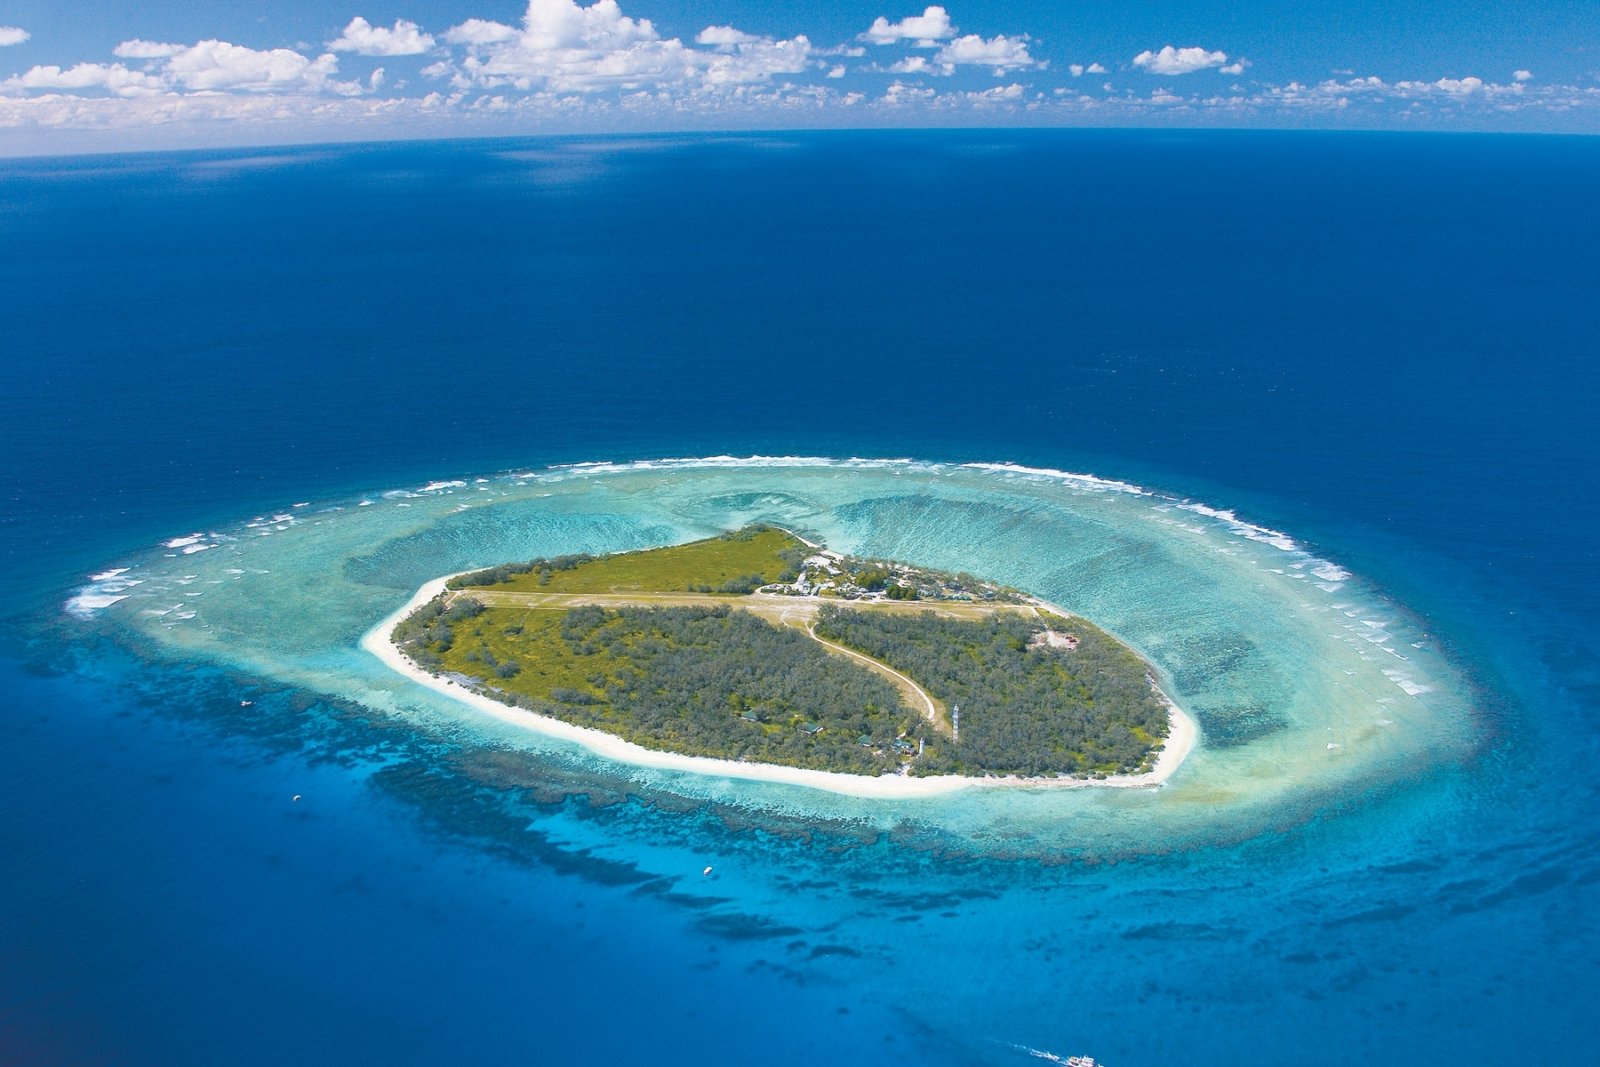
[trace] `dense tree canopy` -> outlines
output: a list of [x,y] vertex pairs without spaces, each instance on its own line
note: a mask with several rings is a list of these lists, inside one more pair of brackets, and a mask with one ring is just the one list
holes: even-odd
[[818,635],[860,651],[913,677],[936,698],[961,711],[959,742],[931,744],[916,773],[1013,773],[1027,775],[1128,771],[1140,768],[1167,730],[1167,709],[1152,689],[1145,665],[1133,652],[1097,628],[1073,621],[1076,648],[1054,648],[1039,640],[1046,623],[1011,613],[997,613],[981,621],[943,617],[933,612],[905,614],[840,609],[824,607],[816,630]]

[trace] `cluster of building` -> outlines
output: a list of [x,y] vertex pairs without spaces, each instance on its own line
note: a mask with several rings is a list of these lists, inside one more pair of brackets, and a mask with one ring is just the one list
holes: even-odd
[[949,577],[890,563],[857,561],[828,550],[821,550],[803,561],[799,575],[793,582],[772,584],[762,587],[761,592],[775,595],[835,597],[855,601],[876,601],[913,599],[958,600],[995,599],[997,588],[983,587],[971,592]]

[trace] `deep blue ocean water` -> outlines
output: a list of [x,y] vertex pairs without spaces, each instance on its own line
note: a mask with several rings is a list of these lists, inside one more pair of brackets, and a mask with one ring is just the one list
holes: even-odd
[[[22,1063],[815,1061],[1033,1062],[1015,1046],[1097,1055],[1114,1067],[1177,1063],[1465,1062],[1519,1054],[1540,1063],[1591,1063],[1600,977],[1596,614],[1599,429],[1589,410],[1600,383],[1600,143],[1590,139],[1326,134],[959,132],[457,143],[16,161],[0,164],[0,550],[9,597],[0,683],[1,749],[0,1060]],[[517,808],[431,742],[345,705],[84,639],[59,606],[88,573],[159,540],[295,503],[536,464],[724,453],[998,460],[1095,472],[1200,498],[1293,533],[1374,580],[1430,625],[1474,678],[1490,740],[1468,763],[1248,842],[1067,869],[754,829],[723,812],[552,792]],[[786,906],[745,912],[733,869],[713,906],[682,893],[643,845],[627,864],[602,847],[638,827],[785,877]]]

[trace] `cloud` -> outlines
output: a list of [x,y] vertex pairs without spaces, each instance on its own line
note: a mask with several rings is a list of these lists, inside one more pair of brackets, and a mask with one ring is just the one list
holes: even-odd
[[[1405,80],[1389,83],[1375,76],[1323,80],[1315,85],[1296,82],[1267,87],[1252,94],[1179,96],[1160,89],[1146,103],[1223,114],[1245,115],[1279,111],[1358,112],[1366,116],[1389,114],[1390,118],[1427,115],[1436,119],[1451,115],[1503,115],[1515,111],[1531,109],[1560,113],[1576,107],[1600,108],[1600,91],[1585,92],[1574,87],[1552,87],[1547,91],[1530,90],[1521,83],[1495,84],[1476,77],[1442,78],[1431,81]],[[1132,103],[1119,98],[1115,103]]]
[[859,38],[871,43],[883,45],[905,40],[915,40],[925,47],[933,47],[933,42],[952,37],[956,31],[945,8],[941,6],[928,6],[921,16],[911,16],[891,24],[885,17],[879,16]]
[[571,0],[529,0],[521,29],[506,35],[498,24],[478,22],[468,31],[466,22],[445,36],[474,46],[461,71],[467,82],[475,86],[586,92],[609,87],[628,88],[685,81],[696,67],[692,56],[679,39],[661,39],[650,20],[627,18],[614,0],[600,0],[585,9]]
[[931,56],[921,55],[907,56],[888,66],[867,68],[885,73],[945,76],[954,74],[960,66],[986,66],[992,68],[995,76],[999,77],[1010,71],[1047,66],[1047,62],[1034,59],[1028,52],[1028,36],[1009,37],[1003,34],[987,40],[977,35],[968,35],[949,41]]
[[1134,57],[1133,64],[1153,74],[1176,76],[1214,67],[1222,67],[1229,59],[1223,51],[1211,51],[1198,47],[1176,48],[1169,44],[1157,52],[1147,50]]
[[1481,78],[1473,76],[1462,78],[1440,78],[1433,82],[1403,81],[1396,82],[1394,88],[1403,93],[1442,93],[1449,96],[1467,96],[1484,90],[1486,85]]
[[319,131],[385,130],[394,136],[457,111],[451,99],[437,95],[406,99],[214,93],[125,97],[54,93],[43,96],[0,96],[0,129],[13,130],[12,143],[28,144],[28,130],[35,150],[49,147],[66,130],[103,132],[124,148],[133,143],[163,148],[192,144],[197,133],[211,140],[218,133],[203,133],[209,127],[247,143],[262,136],[301,138]]
[[402,56],[423,54],[434,47],[435,42],[432,36],[421,31],[416,23],[398,18],[392,28],[374,27],[363,17],[355,16],[344,29],[340,37],[328,43],[327,47],[334,52],[346,51],[368,56]]
[[12,46],[24,43],[30,39],[31,34],[22,28],[9,26],[0,26],[0,47]]
[[630,19],[623,15],[616,0],[598,0],[590,7],[581,7],[572,0],[529,0],[521,39],[526,49],[551,51],[565,49],[620,50],[636,44],[657,43],[660,39],[650,19]]
[[1023,98],[1024,90],[1021,84],[1013,83],[1005,86],[997,86],[986,90],[965,92],[958,98],[959,102],[978,105],[1014,102]]
[[908,85],[897,80],[886,89],[881,103],[894,106],[930,101],[937,95],[935,90]]
[[149,59],[170,57],[184,50],[187,46],[177,44],[154,42],[141,39],[133,39],[119,44],[113,51],[114,55],[124,58]]
[[686,89],[748,85],[769,80],[776,75],[801,73],[809,67],[815,50],[804,35],[782,40],[747,33],[730,26],[708,26],[697,35],[695,42],[715,50],[692,49],[676,38],[662,38],[649,20],[626,17],[615,0],[598,0],[587,8],[571,0],[530,0],[520,30],[484,21],[467,22],[446,32],[444,40],[467,45],[469,53],[458,68],[433,66],[425,72],[435,77],[450,73],[457,87],[587,93],[610,89]]
[[[1443,127],[1494,122],[1507,129],[1523,113],[1527,129],[1562,121],[1575,130],[1592,129],[1600,117],[1600,86],[1482,82],[1468,92],[1469,78],[1389,83],[1375,77],[1353,77],[1308,84],[1263,85],[1252,91],[1181,93],[1167,87],[1182,84],[1218,84],[1209,78],[1180,84],[1162,78],[1154,91],[1121,93],[1109,83],[1086,92],[1062,88],[1041,94],[1014,82],[975,92],[941,91],[900,81],[872,96],[826,80],[812,52],[817,84],[798,84],[785,80],[708,88],[697,81],[600,97],[538,89],[531,92],[446,90],[407,96],[346,95],[347,83],[331,82],[322,91],[236,92],[185,92],[174,89],[158,63],[143,71],[114,64],[80,64],[78,68],[39,68],[0,85],[0,153],[59,151],[63,145],[94,143],[119,148],[177,147],[199,143],[454,135],[490,135],[536,130],[597,133],[665,127],[727,126],[730,116],[748,115],[752,125],[808,126],[827,116],[877,111],[894,124],[928,125],[1004,112],[1049,124],[1131,122],[1251,124],[1288,121],[1324,126],[1351,124]],[[34,90],[16,93],[25,77]],[[101,135],[99,142],[67,139]]]
[[713,46],[727,49],[743,44],[757,41],[761,38],[740,31],[731,26],[713,26],[706,28],[699,33],[695,40],[697,44]]
[[348,95],[362,91],[356,83],[336,81],[337,58],[330,53],[313,59],[289,49],[258,50],[213,39],[188,46],[136,40],[121,43],[114,52],[119,57],[162,61],[137,72],[121,64],[81,63],[66,70],[58,66],[37,66],[0,84],[8,88],[33,89],[102,89],[123,97],[175,91],[205,92],[239,90],[250,92],[296,91],[317,93],[327,91]]
[[472,18],[446,31],[443,35],[443,39],[450,43],[464,45],[488,45],[512,40],[518,36],[518,31],[512,26],[482,19]]
[[38,89],[62,89],[69,90],[102,89],[123,97],[154,94],[166,91],[167,85],[161,78],[141,72],[131,70],[122,64],[81,63],[65,69],[59,66],[35,66],[23,74],[9,78],[0,83],[0,88],[33,90]]
[[[880,16],[865,34],[819,49],[803,34],[777,39],[721,23],[681,39],[663,35],[649,19],[629,17],[622,8],[644,0],[518,0],[524,14],[515,24],[471,18],[435,35],[402,18],[383,28],[353,17],[323,55],[303,47],[258,49],[214,39],[185,44],[135,38],[85,62],[41,65],[0,81],[0,128],[71,128],[132,129],[237,122],[260,128],[361,132],[370,129],[425,135],[455,131],[594,130],[739,122],[747,114],[755,124],[813,125],[810,115],[892,108],[893,123],[928,123],[953,112],[1007,109],[1058,124],[1080,116],[1144,118],[1170,114],[1170,122],[1270,123],[1272,114],[1327,115],[1309,120],[1326,124],[1509,126],[1513,112],[1540,112],[1568,128],[1600,129],[1600,86],[1535,83],[1531,71],[1515,70],[1499,84],[1468,76],[1387,82],[1340,69],[1333,80],[1241,85],[1250,61],[1203,48],[1168,46],[1133,57],[1131,69],[1169,76],[1214,68],[1224,79],[1155,79],[1138,90],[1107,83],[1102,63],[1071,63],[1059,77],[1025,88],[1015,72],[1047,69],[1028,34],[962,35],[940,5],[894,23]],[[346,51],[375,56],[427,55],[422,89],[381,68],[345,81],[338,66]],[[900,77],[885,90],[857,91],[851,80],[869,72]],[[937,76],[994,72],[986,90],[946,82]],[[885,57],[880,66],[859,58],[868,53]]]
[[470,86],[470,80],[464,77],[450,61],[440,60],[423,68],[419,73],[424,77],[433,79],[450,78],[458,88],[466,88]]
[[778,74],[796,74],[804,71],[810,63],[811,44],[803,34],[787,41],[741,34],[742,40],[731,47],[732,51],[715,53],[705,60],[704,83],[713,86],[746,84],[765,81]]
[[331,78],[337,71],[337,58],[328,52],[314,60],[289,49],[258,50],[213,39],[200,42],[171,55],[162,72],[186,90],[242,89],[252,91],[293,89],[314,91],[332,87]]
[[1000,35],[986,41],[977,35],[968,35],[956,39],[941,48],[934,58],[935,62],[942,64],[948,71],[959,65],[975,65],[992,67],[997,77],[1007,71],[1046,66],[1045,62],[1036,60],[1028,52],[1029,37],[1025,35],[1016,37]]

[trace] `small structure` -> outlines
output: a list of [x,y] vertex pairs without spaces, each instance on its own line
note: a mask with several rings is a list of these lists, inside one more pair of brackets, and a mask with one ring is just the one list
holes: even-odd
[[1046,629],[1035,636],[1030,642],[1030,647],[1036,648],[1045,647],[1072,651],[1078,648],[1080,640],[1076,634]]
[[823,725],[808,721],[801,724],[800,729],[805,733],[812,736],[819,735],[824,729]]

